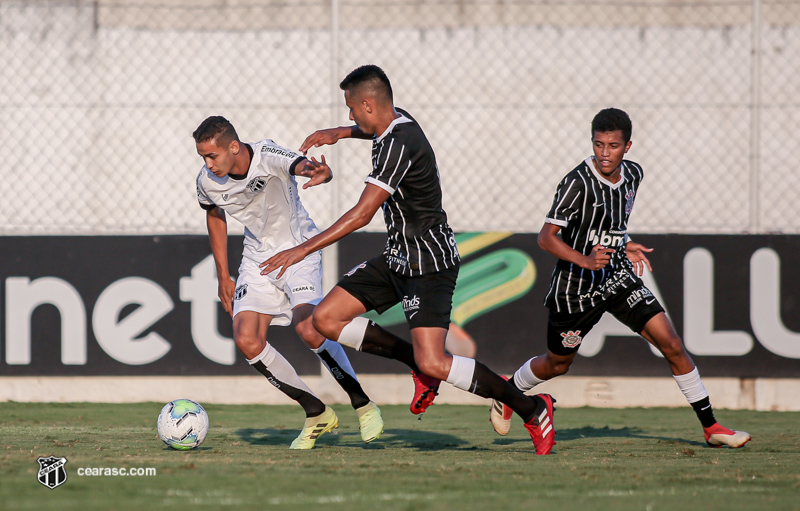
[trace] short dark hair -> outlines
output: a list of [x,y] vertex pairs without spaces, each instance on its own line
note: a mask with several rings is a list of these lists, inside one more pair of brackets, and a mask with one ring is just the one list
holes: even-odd
[[221,116],[211,116],[204,120],[192,134],[196,143],[205,142],[216,139],[218,145],[222,145],[231,141],[239,141],[238,135],[232,124],[228,120]]
[[367,89],[373,94],[377,96],[384,96],[389,102],[393,102],[393,94],[390,82],[384,71],[379,67],[375,65],[364,65],[350,72],[341,82],[339,86],[343,90],[350,90],[359,89],[360,93],[362,88]]
[[600,111],[593,119],[591,124],[592,130],[592,139],[596,132],[608,132],[621,130],[625,141],[626,142],[630,141],[632,132],[632,123],[627,113],[622,110],[614,108],[608,108]]

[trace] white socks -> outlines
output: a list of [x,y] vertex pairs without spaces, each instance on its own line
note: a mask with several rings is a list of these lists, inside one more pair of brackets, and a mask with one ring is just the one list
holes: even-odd
[[533,357],[523,364],[515,373],[513,377],[513,382],[516,387],[523,392],[525,392],[544,382],[546,380],[542,380],[535,376],[530,366],[532,361],[537,357]]
[[363,317],[359,316],[350,321],[342,330],[339,336],[338,343],[355,349],[359,351],[363,342],[366,330],[370,321]]
[[696,367],[690,372],[683,375],[672,375],[689,403],[694,403],[709,396],[703,384],[698,371]]
[[473,391],[472,387],[475,368],[475,359],[452,355],[452,364],[446,381],[455,387],[469,392]]
[[316,353],[329,370],[334,377],[338,380],[342,376],[335,374],[335,371],[331,371],[331,367],[320,354],[326,352],[332,357],[340,369],[346,373],[355,380],[358,381],[356,375],[342,346],[337,342],[326,339],[324,342],[319,348],[310,350]]
[[316,397],[309,387],[300,379],[293,367],[283,356],[267,342],[263,351],[258,355],[252,359],[248,359],[248,363],[252,365],[261,362],[274,377],[275,381],[268,378],[271,384],[279,389],[282,383],[303,391]]

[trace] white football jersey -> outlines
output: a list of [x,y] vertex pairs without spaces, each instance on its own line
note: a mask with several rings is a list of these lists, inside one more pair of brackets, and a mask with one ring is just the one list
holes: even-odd
[[319,233],[317,228],[300,201],[295,178],[288,172],[304,155],[282,147],[268,139],[249,145],[253,151],[252,161],[246,175],[241,177],[229,175],[219,178],[204,166],[197,178],[197,195],[201,206],[205,208],[217,206],[245,226],[245,235],[243,255],[260,263],[275,253],[298,245]]

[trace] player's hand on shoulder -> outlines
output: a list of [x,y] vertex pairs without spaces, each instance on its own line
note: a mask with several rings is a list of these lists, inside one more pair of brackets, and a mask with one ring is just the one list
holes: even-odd
[[303,184],[302,188],[304,189],[331,181],[333,176],[332,171],[326,162],[324,155],[321,155],[321,160],[317,161],[314,157],[299,162],[295,171],[295,175],[308,178],[310,180]]
[[610,263],[611,255],[617,252],[613,249],[598,244],[593,246],[589,255],[585,256],[585,263],[582,267],[593,271],[601,269],[605,267]]
[[653,248],[648,248],[638,243],[629,241],[626,246],[626,254],[628,258],[633,264],[636,275],[643,276],[645,265],[649,271],[652,272],[652,268],[648,258],[647,258],[645,254],[653,251]]

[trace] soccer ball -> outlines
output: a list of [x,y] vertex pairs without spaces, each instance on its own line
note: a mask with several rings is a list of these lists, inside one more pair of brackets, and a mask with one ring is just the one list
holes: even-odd
[[168,446],[177,450],[190,450],[202,444],[209,430],[209,418],[207,413],[200,404],[188,399],[178,399],[168,403],[162,408],[157,421],[157,429],[160,439]]

